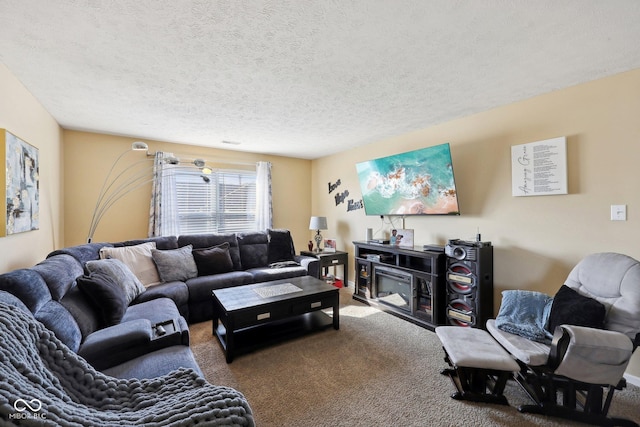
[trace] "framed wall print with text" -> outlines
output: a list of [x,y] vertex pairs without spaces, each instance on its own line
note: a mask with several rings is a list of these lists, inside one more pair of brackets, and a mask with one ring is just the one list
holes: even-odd
[[512,196],[528,196],[568,194],[567,175],[567,165],[566,136],[513,146],[511,147],[512,163]]

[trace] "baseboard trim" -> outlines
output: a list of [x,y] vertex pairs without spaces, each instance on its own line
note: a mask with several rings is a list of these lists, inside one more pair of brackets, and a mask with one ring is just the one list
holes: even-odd
[[628,383],[632,384],[636,386],[640,387],[640,377],[628,374],[624,374],[624,377]]

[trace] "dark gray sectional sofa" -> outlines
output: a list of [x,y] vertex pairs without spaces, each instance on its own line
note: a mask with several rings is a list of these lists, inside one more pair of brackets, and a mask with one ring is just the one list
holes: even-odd
[[[297,256],[288,230],[268,230],[264,232],[255,232],[162,237],[113,243],[89,243],[53,251],[45,260],[33,267],[16,270],[0,275],[0,291],[6,291],[19,299],[31,313],[73,351],[85,358],[93,367],[110,375],[123,378],[149,378],[165,374],[178,367],[189,367],[201,372],[189,348],[188,324],[212,319],[211,290],[304,275],[320,276],[319,261],[314,258]],[[156,266],[167,277],[184,279],[165,281],[139,290],[134,299],[127,301],[120,290],[114,291],[113,278],[105,278],[101,271],[87,270],[99,259],[101,248],[132,248],[149,242],[155,245],[153,260],[178,259],[191,251],[198,271],[183,268],[182,263]]]

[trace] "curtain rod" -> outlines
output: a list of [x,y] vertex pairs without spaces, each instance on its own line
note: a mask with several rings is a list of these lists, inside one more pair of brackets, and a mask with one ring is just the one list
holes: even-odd
[[[259,161],[252,162],[232,160],[226,160],[223,158],[218,158],[214,160],[209,160],[205,159],[205,163],[216,164],[236,165],[251,166],[255,166]],[[147,157],[155,157],[155,155],[158,151],[152,153],[147,151]],[[176,157],[181,158],[181,155],[176,155]]]

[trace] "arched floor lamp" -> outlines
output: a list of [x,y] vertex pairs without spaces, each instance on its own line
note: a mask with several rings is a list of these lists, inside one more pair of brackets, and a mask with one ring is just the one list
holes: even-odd
[[[87,243],[91,243],[95,232],[104,214],[120,199],[133,191],[154,180],[153,171],[153,160],[152,156],[148,151],[148,145],[141,141],[137,141],[132,144],[131,149],[120,154],[113,163],[104,181],[98,196],[91,220],[87,239]],[[132,151],[145,151],[145,158],[132,164],[115,174],[115,170],[118,163],[125,155]],[[203,174],[207,175],[212,173],[212,169],[206,166],[206,162],[202,159],[196,159],[189,163],[196,166]],[[177,157],[171,156],[164,159],[164,163],[176,165],[181,163]],[[140,167],[142,163],[148,163],[145,167]],[[208,177],[202,177],[208,183]]]

